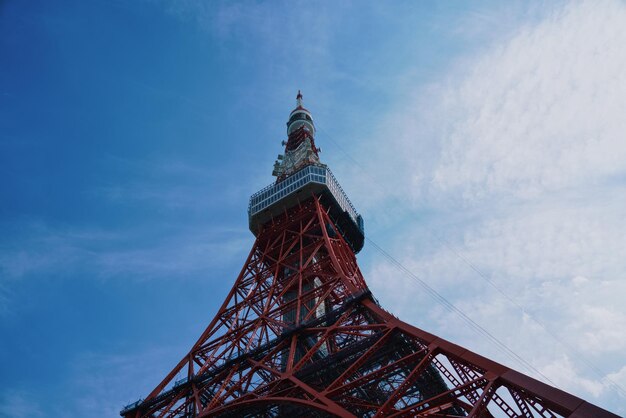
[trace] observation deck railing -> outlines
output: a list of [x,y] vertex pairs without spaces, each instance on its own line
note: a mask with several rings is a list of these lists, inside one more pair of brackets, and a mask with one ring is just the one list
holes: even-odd
[[249,218],[262,211],[281,199],[295,192],[310,183],[315,183],[325,185],[339,205],[341,209],[348,213],[353,222],[363,231],[363,223],[361,218],[336,179],[328,167],[309,165],[286,178],[280,182],[269,185],[251,196],[248,208],[248,212]]

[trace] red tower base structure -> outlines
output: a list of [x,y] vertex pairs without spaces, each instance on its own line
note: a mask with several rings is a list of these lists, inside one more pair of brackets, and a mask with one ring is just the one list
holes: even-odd
[[354,252],[321,195],[312,195],[263,225],[239,276],[216,316],[191,350],[146,399],[126,407],[120,414],[125,417],[383,417],[559,417],[614,418],[618,416],[401,321],[380,307],[371,294],[357,265]]

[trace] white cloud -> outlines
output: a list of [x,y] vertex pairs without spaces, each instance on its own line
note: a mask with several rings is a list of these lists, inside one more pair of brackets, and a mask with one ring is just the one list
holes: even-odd
[[595,397],[599,396],[604,388],[602,383],[581,377],[576,371],[577,368],[568,357],[562,357],[543,367],[542,372],[550,376],[557,386],[570,388],[589,393]]
[[[370,231],[394,245],[393,255],[560,386],[615,411],[624,400],[585,361],[621,381],[626,357],[626,308],[623,301],[626,290],[626,101],[626,31],[626,3],[614,1],[569,3],[545,12],[542,19],[524,24],[505,39],[493,40],[491,45],[477,55],[466,57],[436,84],[415,87],[408,100],[394,110],[379,132],[388,132],[383,142],[378,133],[365,143],[358,159],[367,158],[378,142],[386,145],[376,156],[375,170],[361,180],[370,184],[349,189],[366,191],[360,199],[370,213],[400,206],[430,213],[428,218],[402,217],[402,228],[394,226],[397,219],[381,216]],[[367,279],[382,302],[405,319],[505,363],[521,367],[468,329],[465,323],[424,296],[420,289],[383,261],[375,261]],[[502,296],[460,257],[467,260],[508,296]],[[371,179],[380,184],[395,185],[372,192]],[[397,234],[388,238],[387,229]]]
[[612,373],[607,376],[611,381],[621,385],[622,387],[626,386],[626,366],[624,366],[618,371],[614,373]]
[[626,33],[622,30],[626,21],[626,6],[616,2],[587,2],[568,6],[536,26],[524,28],[510,41],[496,46],[473,64],[460,84],[451,84],[443,91],[445,112],[452,116],[450,133],[442,138],[442,156],[434,175],[434,187],[443,191],[456,190],[469,199],[491,193],[515,194],[524,198],[564,187],[574,187],[625,171],[626,145],[623,135],[626,130],[626,97],[623,93],[626,89],[626,52],[622,47],[626,42]]
[[[419,86],[395,109],[379,135],[385,134],[384,143],[391,146],[371,156],[371,142],[366,142],[359,159],[394,161],[394,171],[390,173],[389,166],[379,164],[374,176],[385,180],[390,176],[396,180],[401,169],[404,178],[413,180],[405,185],[419,198],[439,199],[442,195],[472,200],[488,197],[514,196],[528,198],[563,188],[595,183],[609,177],[625,174],[626,144],[622,134],[626,129],[626,97],[623,93],[626,89],[626,52],[621,46],[626,43],[626,34],[622,29],[626,20],[626,7],[618,1],[602,2],[575,2],[554,10],[538,23],[528,23],[513,33],[509,39],[492,41],[492,46],[476,57],[465,57],[446,77],[427,87]],[[374,161],[366,166],[377,167]]]

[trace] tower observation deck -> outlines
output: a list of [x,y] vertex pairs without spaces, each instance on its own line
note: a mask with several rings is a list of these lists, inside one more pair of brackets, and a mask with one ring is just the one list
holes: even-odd
[[279,155],[274,167],[275,182],[252,195],[248,207],[249,226],[256,239],[242,269],[216,315],[191,349],[146,398],[127,405],[119,414],[125,418],[286,417],[370,417],[577,418],[620,418],[607,411],[402,321],[382,308],[372,295],[358,266],[356,254],[364,245],[363,221],[329,169],[319,158],[320,149],[315,146],[315,126],[311,113],[302,105],[302,95],[298,92],[296,108],[289,115],[284,153]]

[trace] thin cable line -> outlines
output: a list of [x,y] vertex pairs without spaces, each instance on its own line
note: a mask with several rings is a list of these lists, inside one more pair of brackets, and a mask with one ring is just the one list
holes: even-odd
[[540,376],[555,386],[555,383],[530,363],[523,358],[466,314],[459,308],[452,303],[430,286],[416,274],[411,271],[372,240],[370,238],[366,238],[368,242],[397,268],[411,278],[414,282],[418,284],[431,296],[450,311],[456,314],[474,330],[494,343],[499,350],[507,355],[513,360]]
[[437,240],[466,264],[480,277],[493,287],[497,291],[514,306],[541,328],[558,343],[571,352],[570,354],[574,354],[574,357],[583,362],[589,368],[597,374],[601,379],[605,381],[622,396],[626,397],[626,391],[617,383],[610,378],[596,366],[588,360],[574,347],[561,339],[549,329],[547,325],[529,313],[522,305],[518,303],[491,280],[476,266],[469,260],[453,248],[447,241],[431,231]]
[[[455,250],[453,248],[445,238],[440,237],[430,228],[426,226],[433,236],[451,252],[460,259],[507,300],[541,328],[559,344],[581,361],[603,381],[608,382],[610,387],[622,396],[626,397],[626,390],[613,380],[593,363],[585,358],[581,353],[569,344],[560,339],[557,335],[549,330],[547,326],[532,315],[521,305],[499,287],[491,280],[474,264]],[[369,174],[368,170],[348,153],[328,132],[316,125],[317,130],[321,131],[343,154],[359,167],[368,178],[382,190],[387,190],[379,181]],[[393,259],[390,255],[384,251],[369,238],[366,238],[371,244],[388,258]],[[393,264],[397,263],[399,267],[413,278],[414,274],[395,259]],[[539,372],[531,365],[531,370],[535,371],[552,383],[554,386],[554,383],[544,375]],[[429,288],[427,284],[415,276],[424,289]],[[514,356],[519,356],[503,344],[506,349],[511,351]],[[501,343],[492,336],[496,340],[493,342]],[[453,307],[458,310],[455,306],[448,302]],[[522,359],[524,363],[529,363]],[[435,293],[434,289],[430,288]]]

